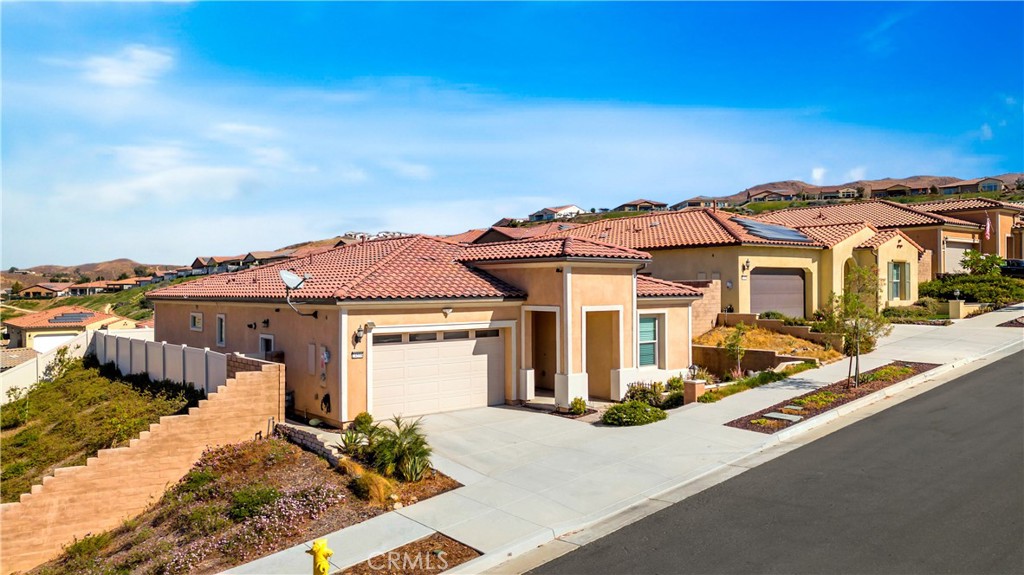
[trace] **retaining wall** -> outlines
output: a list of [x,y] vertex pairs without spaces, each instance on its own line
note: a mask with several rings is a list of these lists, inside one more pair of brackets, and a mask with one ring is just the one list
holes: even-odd
[[724,326],[733,326],[743,323],[749,326],[754,326],[803,339],[842,351],[844,340],[842,334],[835,334],[812,332],[810,326],[786,326],[783,320],[765,319],[758,319],[757,314],[720,313],[718,317],[718,324]]
[[[0,547],[3,551],[2,574],[27,570],[56,557],[65,545],[90,533],[95,534],[117,527],[126,519],[139,514],[162,496],[165,490],[185,475],[208,447],[234,443],[270,433],[274,422],[284,420],[285,366],[242,358],[243,362],[237,362],[233,376],[185,415],[166,416],[130,442],[128,447],[102,450],[83,466],[58,469],[21,498],[21,502],[0,505]],[[131,357],[132,346],[119,347],[123,352],[118,357]],[[252,367],[255,371],[244,371],[241,367]]]
[[[749,370],[756,371],[762,371],[772,369],[782,363],[794,361],[800,362],[809,361],[819,363],[816,359],[780,354],[771,350],[747,349],[741,361],[742,368],[745,372]],[[698,365],[706,368],[713,373],[720,376],[727,374],[735,367],[735,362],[728,354],[725,348],[710,346],[693,345],[694,362]]]

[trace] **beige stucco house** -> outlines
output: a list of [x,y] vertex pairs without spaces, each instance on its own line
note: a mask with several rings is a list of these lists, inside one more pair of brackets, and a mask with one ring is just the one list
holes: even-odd
[[[584,238],[552,238],[467,245],[427,236],[411,236],[358,242],[309,256],[160,289],[147,294],[156,307],[156,339],[219,351],[278,357],[286,364],[287,388],[299,413],[340,424],[367,410],[377,419],[529,400],[538,394],[551,394],[563,408],[575,397],[620,399],[630,382],[663,378],[686,369],[691,364],[690,309],[701,293],[687,286],[636,275],[652,258],[647,253]],[[288,295],[278,274],[285,269],[309,279]],[[290,309],[285,297],[290,296],[299,313]]]
[[48,351],[70,340],[83,331],[102,329],[131,329],[136,327],[136,323],[131,319],[99,312],[80,306],[62,306],[40,312],[12,318],[5,322],[10,339],[10,347],[15,348],[20,347],[31,348],[41,353]]
[[940,201],[915,204],[918,209],[946,216],[951,216],[977,224],[982,229],[979,234],[977,247],[982,253],[998,255],[1003,258],[1014,258],[1020,251],[1019,240],[1014,237],[1013,230],[1015,222],[1024,214],[1024,207],[1006,202],[984,198],[972,198],[968,199],[951,199]]
[[720,280],[723,309],[741,313],[776,311],[798,317],[808,316],[831,297],[842,293],[845,275],[853,264],[878,267],[880,279],[879,307],[907,305],[916,300],[920,262],[927,252],[902,232],[881,230],[865,222],[839,224],[823,223],[794,227],[772,224],[759,219],[705,209],[654,214],[625,219],[599,221],[559,233],[560,236],[590,238],[649,252],[653,260],[641,272],[670,281],[701,280]]

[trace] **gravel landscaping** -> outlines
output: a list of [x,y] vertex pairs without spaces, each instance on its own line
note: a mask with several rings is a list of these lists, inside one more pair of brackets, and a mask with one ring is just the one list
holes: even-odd
[[377,556],[341,571],[341,575],[423,575],[440,573],[460,564],[464,563],[481,555],[478,551],[440,533],[439,532]]
[[727,426],[770,434],[790,426],[798,422],[771,418],[765,415],[773,413],[800,417],[804,420],[860,398],[904,380],[935,368],[938,364],[899,361],[891,363],[861,374],[862,381],[857,387],[853,387],[852,383],[846,379],[841,380],[751,414],[726,423]]

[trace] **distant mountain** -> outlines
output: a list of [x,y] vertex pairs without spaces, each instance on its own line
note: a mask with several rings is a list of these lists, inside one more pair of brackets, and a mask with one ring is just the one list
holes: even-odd
[[46,282],[52,277],[59,274],[66,274],[73,278],[83,275],[93,280],[101,276],[108,280],[114,280],[122,274],[135,275],[134,271],[136,267],[142,266],[153,272],[170,270],[178,268],[181,264],[142,264],[126,258],[122,258],[109,261],[82,264],[70,266],[43,265],[22,269],[31,273],[27,274],[19,273],[10,273],[6,270],[2,270],[2,287],[10,287],[16,281],[25,286]]

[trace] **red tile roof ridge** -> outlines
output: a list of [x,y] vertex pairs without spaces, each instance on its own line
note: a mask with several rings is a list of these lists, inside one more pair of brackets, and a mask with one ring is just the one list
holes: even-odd
[[[644,251],[623,246],[612,243],[590,238],[571,236],[566,236],[564,245],[567,252],[571,241],[576,242],[587,243],[607,248],[615,249],[641,258],[650,259],[650,254]],[[531,240],[523,240],[520,242]]]
[[[386,254],[349,281],[347,285],[343,286],[334,292],[333,297],[340,299],[344,299],[343,295],[359,284],[371,275],[380,269],[419,240],[425,239],[429,236],[417,235],[411,236],[404,236],[396,238],[384,238],[367,240],[358,244],[349,244],[354,245],[366,244],[372,242],[383,242],[387,241],[402,242],[398,247]],[[460,246],[456,243],[444,241],[438,238],[429,237],[432,240],[455,246]],[[336,249],[344,249],[348,246],[346,246]]]
[[744,243],[743,237],[726,222],[730,223],[734,215],[730,213],[730,217],[724,218],[720,215],[718,211],[706,208],[702,210],[717,223],[727,233],[734,238],[737,242]]
[[[685,292],[685,294],[671,294],[682,297],[697,297],[701,296],[703,292],[691,286],[657,278],[650,276],[644,276],[638,275],[637,280],[638,284],[637,291],[639,297],[655,297],[667,295],[670,292],[657,292],[649,286],[641,287],[641,284],[646,283],[658,285],[679,292]],[[641,291],[647,292],[641,296]]]
[[980,224],[946,216],[928,211],[915,208],[908,204],[902,204],[898,202],[894,202],[887,200],[879,200],[880,202],[912,212],[920,215],[929,216],[951,223],[959,225],[967,225],[973,227],[980,227]]
[[875,235],[855,247],[860,248],[876,248],[882,244],[896,236],[900,236],[911,245],[916,248],[919,253],[923,253],[926,251],[923,247],[897,228],[898,229],[892,229],[880,231]]
[[[856,225],[866,226],[877,232],[878,230],[871,222],[865,221],[852,221],[848,222],[814,224],[795,226],[795,229],[815,228],[839,226]],[[766,222],[769,223],[775,224],[775,222]]]

